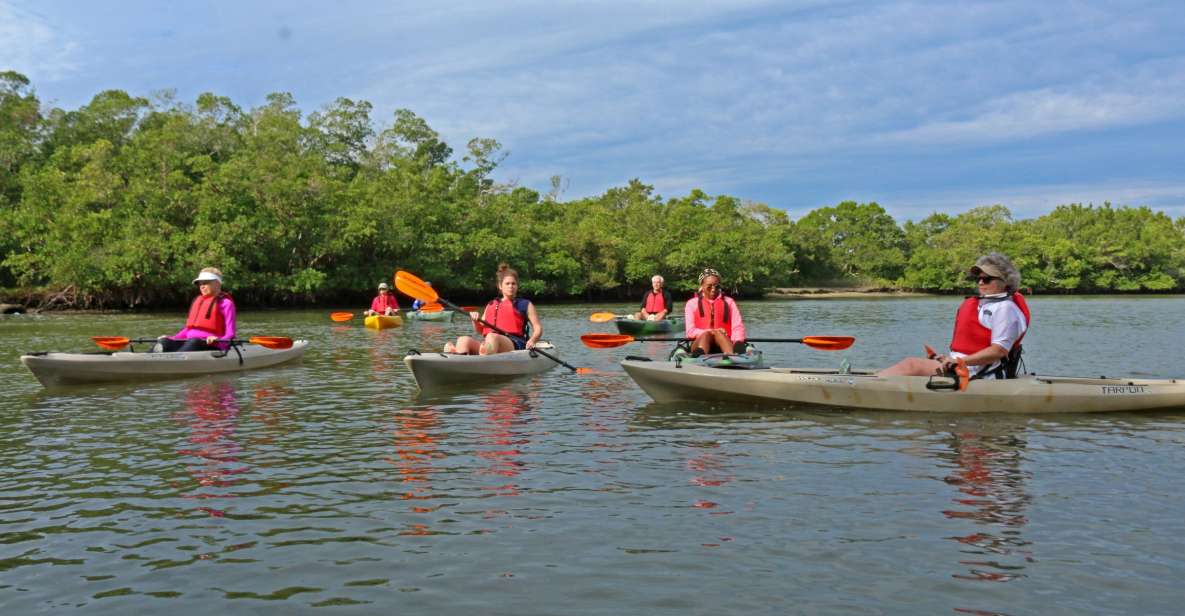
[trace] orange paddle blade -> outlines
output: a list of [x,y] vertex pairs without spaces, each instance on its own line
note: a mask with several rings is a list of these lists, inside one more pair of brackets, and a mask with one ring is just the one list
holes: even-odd
[[353,313],[347,312],[334,312],[329,315],[331,319],[336,322],[342,322],[347,321],[353,318]]
[[819,350],[827,350],[831,351],[847,349],[854,343],[855,338],[848,336],[808,336],[801,339],[802,343],[812,348]]
[[249,339],[249,343],[259,345],[271,349],[287,349],[293,347],[293,340],[288,337],[264,336],[254,336]]
[[613,348],[619,347],[634,341],[635,339],[633,336],[621,334],[609,334],[591,333],[580,336],[581,341],[586,347],[598,349]]
[[433,303],[429,304],[422,305],[418,310],[420,312],[440,312],[444,310],[444,308],[441,304],[437,303]]
[[102,336],[92,336],[92,340],[100,347],[109,350],[115,351],[123,348],[130,343],[130,339],[126,337]]
[[598,312],[590,315],[589,320],[592,322],[596,322],[598,323],[611,321],[615,319],[617,315],[613,313],[609,312]]
[[924,350],[928,359],[935,359],[938,355],[934,349],[927,344],[923,344]]
[[394,281],[397,289],[403,293],[418,300],[429,303],[435,303],[439,297],[436,291],[422,280],[409,272],[398,270],[395,275]]

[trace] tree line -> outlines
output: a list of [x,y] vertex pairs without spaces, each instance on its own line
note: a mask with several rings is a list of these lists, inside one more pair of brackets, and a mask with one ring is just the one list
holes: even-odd
[[206,92],[187,104],[164,92],[151,99],[109,89],[76,110],[44,109],[26,76],[11,71],[0,73],[0,285],[10,296],[33,291],[66,307],[120,307],[174,305],[192,294],[190,279],[202,266],[220,266],[237,298],[253,305],[294,305],[357,299],[402,267],[430,281],[448,297],[477,298],[493,293],[493,272],[503,260],[518,269],[525,295],[559,298],[634,297],[660,272],[675,291],[690,292],[702,267],[718,268],[731,292],[752,296],[776,287],[864,284],[915,290],[966,290],[965,267],[978,255],[994,249],[1014,257],[1028,287],[1053,292],[1165,291],[1185,289],[1185,221],[1145,207],[1068,204],[1036,219],[1014,220],[1006,207],[996,205],[898,223],[876,203],[846,202],[816,209],[797,220],[769,205],[698,191],[665,199],[638,179],[591,197],[563,201],[558,177],[546,193],[496,180],[495,171],[505,155],[495,139],[474,137],[459,154],[422,118],[403,108],[381,127],[371,118],[372,104],[343,98],[305,116],[289,93],[270,94],[264,105],[246,110],[227,98]]

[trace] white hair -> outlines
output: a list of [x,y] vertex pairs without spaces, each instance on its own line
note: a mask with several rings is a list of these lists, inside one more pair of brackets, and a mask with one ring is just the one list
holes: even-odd
[[665,279],[660,275],[655,275],[651,278],[651,282],[657,281],[661,283],[665,283]]

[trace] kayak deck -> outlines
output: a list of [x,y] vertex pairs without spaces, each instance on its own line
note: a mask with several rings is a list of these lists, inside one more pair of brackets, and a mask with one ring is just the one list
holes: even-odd
[[1126,379],[1027,375],[1016,379],[987,379],[971,381],[965,391],[929,389],[930,377],[881,377],[869,372],[839,373],[833,370],[774,368],[759,370],[729,370],[685,363],[624,360],[621,365],[646,393],[659,402],[709,400],[810,407],[840,407],[854,409],[956,413],[1020,413],[1024,414],[1110,412],[1185,409],[1185,381],[1178,379]]
[[198,375],[258,369],[277,365],[301,358],[309,343],[305,340],[296,340],[290,349],[274,349],[249,344],[238,346],[238,352],[233,348],[225,353],[221,351],[206,351],[163,353],[132,352],[90,353],[67,353],[53,352],[22,355],[21,361],[45,387],[79,384],[176,378]]
[[[427,353],[412,352],[404,357],[404,362],[411,372],[418,387],[423,390],[455,385],[504,380],[541,373],[553,369],[558,363],[533,351],[520,350],[492,355],[472,355],[437,352]],[[552,345],[540,342],[538,347],[552,355],[558,355]]]

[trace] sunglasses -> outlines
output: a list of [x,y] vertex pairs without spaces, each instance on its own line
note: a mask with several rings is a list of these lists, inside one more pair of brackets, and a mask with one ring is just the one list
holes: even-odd
[[982,275],[975,278],[978,284],[989,284],[995,280],[1001,280],[1000,278],[992,276]]

